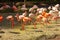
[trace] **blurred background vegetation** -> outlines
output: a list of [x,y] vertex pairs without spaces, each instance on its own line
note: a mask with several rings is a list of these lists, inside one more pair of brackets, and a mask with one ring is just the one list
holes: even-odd
[[11,2],[25,2],[23,1],[30,2],[39,2],[50,3],[60,3],[60,0],[0,0],[0,2],[8,2],[6,3]]
[[[60,4],[60,0],[0,0],[0,8],[2,6],[2,2],[3,4],[4,2],[8,4],[9,5],[13,5],[13,2],[19,10],[17,11],[20,12],[22,11],[20,9],[24,3],[28,9],[34,5],[37,5],[39,7],[46,7],[57,4]],[[0,10],[1,13],[9,13],[7,12],[17,13],[10,9],[6,9],[4,10]]]

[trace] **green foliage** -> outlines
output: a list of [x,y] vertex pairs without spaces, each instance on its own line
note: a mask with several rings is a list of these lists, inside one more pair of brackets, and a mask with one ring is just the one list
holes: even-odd
[[15,12],[11,9],[9,8],[8,8],[6,9],[0,10],[0,13],[10,13],[8,12],[13,13]]
[[39,2],[43,0],[26,0],[28,1],[35,2]]

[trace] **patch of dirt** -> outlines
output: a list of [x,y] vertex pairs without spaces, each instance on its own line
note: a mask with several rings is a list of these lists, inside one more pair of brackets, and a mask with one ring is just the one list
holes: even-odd
[[46,35],[42,35],[42,36],[36,38],[36,40],[46,40]]
[[50,39],[47,40],[60,40],[60,36],[56,36],[56,38]]
[[0,31],[0,33],[6,33],[4,31]]
[[1,39],[3,37],[1,36],[0,36]]
[[15,34],[20,34],[20,32],[9,32]]

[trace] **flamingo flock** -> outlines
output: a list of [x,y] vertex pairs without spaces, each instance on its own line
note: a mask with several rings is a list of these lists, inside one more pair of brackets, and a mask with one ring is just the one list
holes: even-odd
[[[22,25],[22,30],[26,29],[25,28],[25,26],[28,22],[32,22],[34,26],[35,29],[36,27],[37,22],[41,23],[42,24],[50,24],[50,21],[53,21],[51,20],[56,21],[60,18],[60,13],[59,6],[60,8],[59,4],[57,4],[53,6],[49,6],[48,8],[42,8],[44,7],[40,8],[39,8],[35,5],[29,9],[30,14],[29,15],[28,12],[25,10],[24,13],[21,14],[21,15],[17,13],[16,14],[15,16],[11,15],[7,16],[6,19],[10,21],[12,25],[12,28],[14,28],[14,18],[16,18],[18,22],[23,21],[21,27]],[[3,18],[3,16],[0,16],[0,22],[2,22]],[[46,11],[50,10],[49,11],[49,12]],[[15,10],[16,10],[16,9],[15,8]],[[28,13],[28,16],[27,15]],[[34,21],[34,22],[33,23],[33,21]]]

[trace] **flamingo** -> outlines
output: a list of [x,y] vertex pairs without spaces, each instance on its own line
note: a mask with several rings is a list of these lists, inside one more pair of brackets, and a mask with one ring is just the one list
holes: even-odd
[[13,12],[14,11],[18,11],[18,9],[14,4],[12,7]]
[[59,12],[58,14],[59,10],[55,7],[52,7],[52,10],[49,11],[49,14],[53,15],[51,16],[52,20],[55,20],[57,24],[57,18],[58,20]]
[[49,5],[48,10],[51,10],[53,8],[50,6]]
[[31,21],[31,19],[22,15],[20,15],[18,20],[21,21],[22,20],[23,21],[22,26],[22,30],[26,29],[25,28],[25,24],[30,21]]
[[[3,20],[3,16],[1,14],[0,17],[0,26],[3,24],[1,24]],[[1,27],[0,29],[1,31]]]
[[49,21],[49,17],[52,15],[48,13],[46,13],[43,17],[42,19],[44,23],[49,23],[47,24],[51,23]]
[[49,21],[47,19],[49,18],[50,14],[46,12],[48,10],[45,8],[40,8],[41,12],[42,11],[40,16],[40,20],[42,20],[44,24],[45,23],[47,22],[45,21]]
[[16,14],[15,18],[16,17],[18,21],[18,22],[22,22],[23,21],[22,26],[22,31],[24,29],[25,21],[24,22],[23,19],[25,20],[25,18],[27,14],[26,10],[22,15]]
[[34,14],[30,13],[28,18],[27,16],[26,18],[26,13],[21,14],[23,15],[16,16],[17,18],[17,20],[21,21],[22,20],[23,21],[22,26],[22,30],[26,29],[25,28],[25,26],[24,28],[25,24],[32,21]]
[[21,16],[17,13],[15,16],[18,21],[19,21],[19,16]]
[[6,19],[10,21],[13,29],[14,27],[14,19],[12,15],[9,15],[9,17],[8,15]]
[[42,15],[38,15],[36,18],[36,22],[41,22],[41,21],[43,17]]
[[29,15],[29,19],[30,17],[32,24],[33,22],[34,28],[35,30],[36,26],[35,17],[35,14],[31,13]]
[[4,16],[0,15],[0,24],[3,20],[3,17]]

